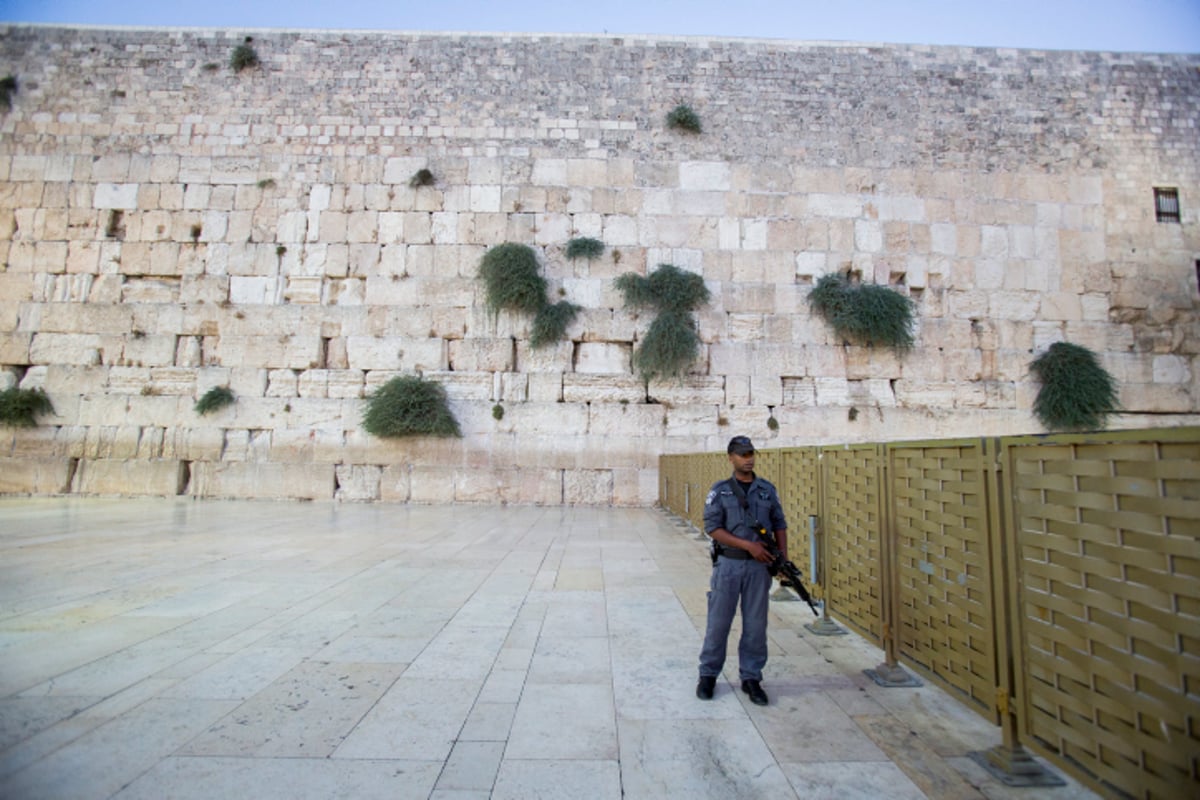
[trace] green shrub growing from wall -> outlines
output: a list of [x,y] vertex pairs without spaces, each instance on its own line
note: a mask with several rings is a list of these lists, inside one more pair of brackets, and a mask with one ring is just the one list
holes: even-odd
[[1035,415],[1048,430],[1096,430],[1103,429],[1107,416],[1117,409],[1116,385],[1114,379],[1103,367],[1093,352],[1081,346],[1064,342],[1056,342],[1032,362],[1031,369],[1041,384],[1033,408]]
[[228,387],[219,386],[210,388],[195,404],[194,409],[199,415],[205,415],[234,403],[235,399],[234,395]]
[[13,387],[0,392],[0,424],[13,427],[28,428],[36,426],[36,417],[43,414],[54,413],[53,405],[44,390],[40,388],[28,389]]
[[432,186],[436,184],[436,176],[427,168],[423,168],[414,173],[410,179],[409,184],[410,188],[415,188]]
[[533,321],[530,342],[531,346],[536,349],[553,343],[563,339],[567,328],[580,310],[579,306],[564,300],[554,304],[547,303],[538,310]]
[[546,304],[546,282],[540,274],[537,258],[533,250],[527,245],[515,243],[504,243],[491,248],[482,258],[479,274],[484,283],[485,302],[489,310],[494,313],[504,310],[535,314]]
[[679,104],[669,112],[666,119],[668,128],[675,130],[680,130],[699,135],[702,131],[702,124],[698,115],[689,104]]
[[367,398],[362,420],[364,429],[370,434],[382,438],[398,438],[416,436],[461,437],[459,425],[450,410],[444,388],[438,383],[426,380],[419,376],[398,376],[388,381]]
[[888,346],[898,350],[908,349],[913,343],[914,304],[911,299],[888,287],[871,284],[852,283],[844,274],[830,274],[820,278],[807,299],[815,311],[832,327],[837,335],[856,344]]
[[550,304],[546,296],[547,283],[540,274],[536,254],[528,245],[514,243],[505,243],[490,249],[481,260],[479,275],[484,284],[485,304],[493,314],[506,310],[534,315],[530,344],[536,349],[553,343],[564,338],[566,330],[581,308],[567,301]]
[[708,302],[710,294],[700,275],[683,271],[670,264],[661,264],[647,277],[630,272],[619,277],[615,283],[628,308],[651,308],[659,312],[634,352],[633,365],[636,372],[646,381],[662,377],[682,378],[698,355],[701,342],[691,312]]
[[593,258],[602,254],[605,248],[604,243],[598,239],[587,237],[578,237],[569,240],[565,255],[567,259],[572,260],[579,258]]
[[251,44],[253,37],[246,37],[243,43],[238,45],[234,50],[231,56],[230,63],[230,67],[234,72],[239,73],[246,69],[257,67],[261,63],[256,51]]
[[12,99],[18,90],[18,83],[16,77],[12,75],[8,75],[0,80],[0,109],[6,112],[12,109]]

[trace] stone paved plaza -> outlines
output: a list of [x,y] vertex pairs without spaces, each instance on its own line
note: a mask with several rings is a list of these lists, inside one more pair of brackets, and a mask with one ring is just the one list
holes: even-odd
[[132,798],[599,798],[1030,798],[1064,800],[1095,796],[1074,782],[1055,790],[1004,788],[966,756],[1000,743],[1000,732],[936,687],[881,689],[862,674],[883,656],[857,636],[817,637],[803,627],[813,615],[799,602],[773,602],[771,654],[764,681],[772,704],[755,708],[736,688],[735,654],[712,702],[693,697],[709,567],[705,544],[659,510],[539,507],[355,505],[226,501],[0,498],[0,796],[3,800]]

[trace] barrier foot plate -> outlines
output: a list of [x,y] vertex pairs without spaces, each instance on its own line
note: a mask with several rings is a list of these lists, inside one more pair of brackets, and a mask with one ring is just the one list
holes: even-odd
[[884,687],[918,687],[923,686],[923,682],[897,665],[890,665],[886,663],[882,663],[875,668],[862,671],[877,684]]
[[823,636],[830,636],[847,635],[848,631],[835,623],[835,622],[827,617],[821,617],[818,621],[804,625],[805,629],[816,635]]
[[967,755],[995,778],[1007,786],[1027,787],[1064,786],[1066,781],[1036,761],[1031,754],[1019,745],[1010,748],[1002,744],[988,750],[971,752]]

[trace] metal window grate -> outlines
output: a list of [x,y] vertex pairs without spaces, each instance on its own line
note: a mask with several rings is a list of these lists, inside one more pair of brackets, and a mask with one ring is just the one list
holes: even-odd
[[1177,188],[1154,188],[1154,192],[1156,219],[1159,222],[1180,222],[1180,208]]

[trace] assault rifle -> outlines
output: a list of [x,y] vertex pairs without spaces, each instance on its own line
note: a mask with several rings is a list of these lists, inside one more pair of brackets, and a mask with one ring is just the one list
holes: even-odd
[[769,534],[764,527],[758,526],[757,531],[762,542],[774,560],[769,566],[770,571],[781,576],[780,583],[789,587],[795,591],[801,600],[807,603],[818,618],[820,613],[803,583],[800,571],[793,562],[784,559],[778,548],[773,535]]
[[820,614],[804,584],[799,569],[789,560],[784,559],[773,534],[767,531],[749,511],[749,505],[742,488],[735,479],[731,478],[729,483],[743,510],[746,524],[755,531],[773,559],[768,568],[772,575],[782,575],[781,585],[786,585],[793,589],[819,618]]

